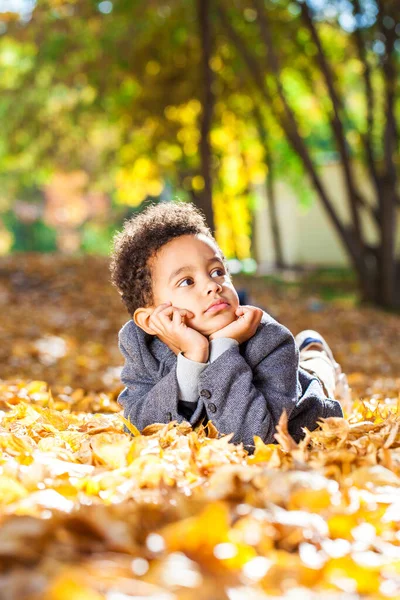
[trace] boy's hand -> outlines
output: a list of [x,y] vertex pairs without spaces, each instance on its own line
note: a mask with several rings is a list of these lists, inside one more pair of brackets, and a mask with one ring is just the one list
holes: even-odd
[[185,321],[185,317],[194,317],[194,315],[190,310],[176,308],[169,303],[164,303],[156,308],[150,317],[149,322],[152,329],[161,340],[176,354],[181,352],[189,359],[198,362],[207,362],[209,354],[209,343],[206,337],[192,328],[186,325]]
[[252,306],[239,306],[235,312],[238,318],[234,322],[219,330],[209,336],[210,341],[214,339],[223,337],[235,339],[240,344],[251,338],[255,333],[263,315],[263,311],[259,308]]

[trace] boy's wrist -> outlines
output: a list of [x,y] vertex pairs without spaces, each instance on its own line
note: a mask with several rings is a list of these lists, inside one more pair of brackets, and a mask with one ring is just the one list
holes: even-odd
[[238,341],[237,337],[238,336],[233,333],[226,332],[219,330],[210,336],[209,339],[210,342],[214,340],[221,339],[230,339],[235,341],[239,343],[239,339]]
[[182,351],[182,353],[186,358],[195,362],[205,363],[208,361],[209,353],[209,346],[207,343],[207,346],[199,347]]

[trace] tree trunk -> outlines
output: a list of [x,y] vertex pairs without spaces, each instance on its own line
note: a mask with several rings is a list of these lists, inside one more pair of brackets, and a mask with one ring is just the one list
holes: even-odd
[[200,130],[201,134],[200,145],[201,169],[201,173],[204,183],[204,188],[199,195],[198,207],[203,211],[210,229],[214,232],[215,228],[212,204],[212,187],[211,164],[212,152],[210,142],[210,132],[212,120],[214,102],[214,98],[212,90],[212,71],[210,67],[210,63],[212,48],[210,18],[211,0],[197,0],[198,16],[200,28],[200,36],[202,48],[203,93],[202,110]]

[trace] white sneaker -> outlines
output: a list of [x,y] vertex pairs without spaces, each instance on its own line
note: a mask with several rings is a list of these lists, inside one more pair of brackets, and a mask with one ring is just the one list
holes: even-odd
[[351,404],[351,392],[346,375],[343,373],[341,368],[334,358],[331,348],[321,334],[314,330],[305,330],[297,334],[295,338],[299,351],[303,352],[306,350],[316,347],[326,354],[334,367],[335,379],[335,398],[339,400],[348,406]]

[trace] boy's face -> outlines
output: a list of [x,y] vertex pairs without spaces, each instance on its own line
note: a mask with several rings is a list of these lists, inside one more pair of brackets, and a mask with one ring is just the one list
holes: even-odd
[[187,325],[207,336],[223,328],[237,319],[235,312],[239,304],[238,296],[234,287],[213,242],[203,235],[184,235],[172,240],[163,246],[150,262],[154,301],[155,307],[168,301],[178,308],[190,310],[195,316],[186,320]]

